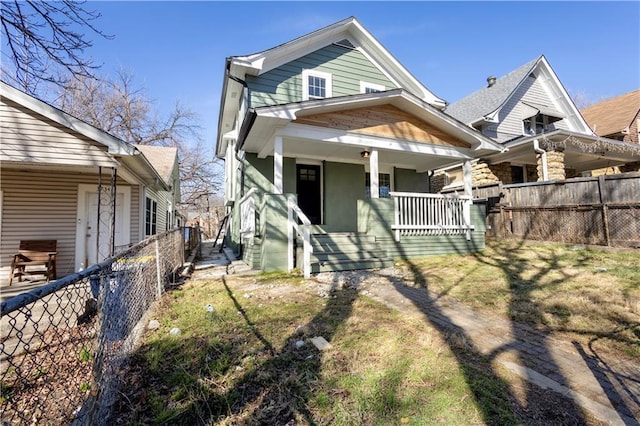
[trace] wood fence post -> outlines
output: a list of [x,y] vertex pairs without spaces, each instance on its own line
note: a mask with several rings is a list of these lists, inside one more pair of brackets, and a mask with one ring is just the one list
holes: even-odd
[[610,246],[610,233],[608,219],[608,208],[606,196],[604,191],[605,187],[605,175],[598,176],[598,184],[599,200],[601,205],[603,222],[605,241],[605,246]]

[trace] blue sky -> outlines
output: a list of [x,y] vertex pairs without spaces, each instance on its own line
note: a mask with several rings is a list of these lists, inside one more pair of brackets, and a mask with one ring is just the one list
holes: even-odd
[[545,55],[568,91],[598,101],[640,88],[640,2],[302,2],[89,2],[86,7],[102,13],[96,26],[115,37],[112,41],[94,37],[94,47],[85,53],[102,66],[101,73],[107,75],[120,68],[132,72],[137,83],[145,87],[161,113],[165,113],[177,101],[199,114],[206,143],[214,144],[225,57],[249,54],[267,49],[353,15],[417,78],[438,96],[452,103],[484,86],[488,75],[502,76],[541,54]]

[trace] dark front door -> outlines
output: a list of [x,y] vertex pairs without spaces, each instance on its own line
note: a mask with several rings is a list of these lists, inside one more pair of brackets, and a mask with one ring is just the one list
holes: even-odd
[[297,190],[298,204],[300,208],[310,220],[312,224],[321,224],[321,193],[320,170],[320,166],[314,165],[297,164]]

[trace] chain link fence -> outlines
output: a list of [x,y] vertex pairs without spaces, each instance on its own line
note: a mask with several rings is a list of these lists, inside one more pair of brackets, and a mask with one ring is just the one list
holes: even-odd
[[640,247],[640,204],[628,203],[630,204],[608,204],[577,206],[524,207],[498,206],[490,209],[487,220],[490,227],[487,234],[499,238],[520,238],[543,241],[549,241],[578,244],[601,245],[619,247]]
[[191,235],[183,229],[177,229],[150,238],[103,262],[34,290],[1,303],[0,375],[1,383],[0,405],[3,424],[111,424],[111,410],[117,396],[121,368],[143,328],[145,314],[152,303],[159,299],[185,258],[185,235]]

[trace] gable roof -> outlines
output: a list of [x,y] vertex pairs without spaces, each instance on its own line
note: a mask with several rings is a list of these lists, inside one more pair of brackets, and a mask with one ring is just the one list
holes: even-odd
[[[124,165],[127,169],[119,169],[130,179],[141,180],[150,185],[154,185],[160,176],[157,171],[143,154],[134,145],[115,137],[100,129],[22,91],[0,80],[0,95],[9,100],[83,136],[96,145],[104,147],[106,151]],[[162,186],[166,187],[166,183],[162,182]]]
[[344,40],[357,49],[374,64],[392,81],[400,87],[437,108],[442,109],[447,105],[444,100],[436,96],[420,82],[358,22],[355,17],[350,17],[272,48],[245,56],[233,56],[226,58],[225,69],[218,122],[218,134],[216,144],[216,154],[221,156],[226,148],[227,140],[238,137],[232,131],[237,112],[238,100],[247,86],[244,80],[246,75],[259,75],[334,43],[342,44]]
[[245,56],[236,56],[229,58],[231,65],[230,72],[241,79],[244,73],[252,75],[259,75],[306,55],[333,43],[340,43],[346,40],[355,48],[359,50],[399,86],[432,105],[441,108],[445,107],[445,101],[439,98],[423,85],[388,51],[365,29],[355,17],[350,17],[270,49]]
[[[301,117],[326,113],[352,110],[356,108],[377,107],[384,105],[393,106],[414,116],[418,119],[434,126],[446,133],[468,145],[469,155],[479,156],[504,151],[504,147],[470,127],[448,115],[412,94],[402,89],[395,89],[387,91],[344,96],[297,102],[280,105],[257,107],[249,111],[249,119],[245,120],[239,134],[238,142],[241,149],[245,149],[244,144],[249,142],[253,148],[264,145],[266,138],[280,128],[280,134],[286,134],[282,129],[289,123],[295,123],[296,119]],[[383,149],[390,146],[388,139],[375,141],[375,136],[368,139],[373,147],[378,141]],[[348,131],[324,128],[324,132],[346,135]],[[336,140],[347,140],[348,136],[338,136]],[[401,144],[407,144],[409,140],[402,140]]]
[[11,86],[4,82],[0,81],[0,92],[2,96],[39,114],[86,137],[107,147],[110,154],[132,155],[135,151],[135,147],[69,114]]
[[490,87],[485,87],[448,106],[445,110],[446,113],[465,123],[469,124],[489,115],[504,105],[517,88],[533,70],[542,56],[536,58],[505,75],[496,79],[495,84]]
[[548,115],[560,118],[564,118],[567,125],[571,131],[587,134],[593,133],[580,113],[558,77],[543,54],[534,60],[530,61],[502,77],[496,79],[495,84],[483,88],[471,94],[446,108],[445,112],[470,125],[480,121],[496,122],[497,113],[506,105],[517,92],[521,85],[525,84],[527,77],[533,73],[536,77],[543,76],[550,96],[558,108],[540,105],[532,105],[528,101],[529,106],[540,111],[546,107]]
[[142,152],[147,159],[156,170],[165,183],[172,184],[172,174],[175,165],[178,152],[177,148],[171,147],[163,147],[144,145],[136,145],[136,148]]
[[620,133],[628,129],[640,111],[640,89],[633,91],[587,107],[581,110],[582,115],[594,132],[601,136],[610,135]]

